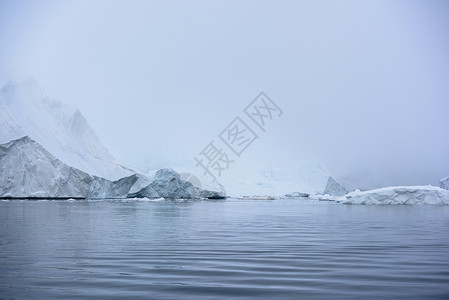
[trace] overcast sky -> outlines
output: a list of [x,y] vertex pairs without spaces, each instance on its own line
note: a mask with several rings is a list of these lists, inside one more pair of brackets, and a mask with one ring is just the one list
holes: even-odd
[[122,162],[142,171],[165,164],[183,164],[188,163],[237,116],[244,116],[243,109],[263,90],[285,113],[274,120],[238,160],[238,164],[293,165],[311,159],[320,161],[340,180],[364,185],[393,184],[438,184],[438,180],[449,174],[449,1],[190,1],[0,1],[0,83],[25,75],[32,75],[49,95],[79,108],[109,150]]

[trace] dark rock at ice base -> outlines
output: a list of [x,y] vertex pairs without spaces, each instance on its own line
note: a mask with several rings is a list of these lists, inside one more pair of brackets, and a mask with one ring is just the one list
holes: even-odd
[[166,169],[161,169],[156,172],[153,182],[148,185],[137,192],[128,194],[128,198],[160,198],[160,197],[172,199],[191,199],[196,198],[196,192],[194,186],[190,182],[181,180],[180,175],[173,170],[168,168],[164,168]]
[[328,179],[328,181],[325,189],[323,193],[323,194],[327,194],[333,196],[342,196],[348,193],[348,191],[338,182],[332,177],[330,176]]
[[128,176],[115,181],[111,181],[100,177],[94,176],[94,180],[91,184],[87,197],[92,199],[95,198],[126,198],[127,195],[131,188],[136,182],[138,180],[138,176],[135,173],[134,175]]
[[291,192],[293,193],[286,194],[285,197],[290,198],[307,197],[309,197],[310,194],[309,193],[297,192]]
[[0,145],[0,197],[7,198],[82,198],[91,197],[96,198],[125,197],[131,187],[137,180],[137,176],[134,175],[120,179],[116,181],[111,181],[100,177],[94,176],[64,163],[57,159],[41,145],[27,136]]
[[444,189],[449,190],[449,176],[440,180],[440,187]]

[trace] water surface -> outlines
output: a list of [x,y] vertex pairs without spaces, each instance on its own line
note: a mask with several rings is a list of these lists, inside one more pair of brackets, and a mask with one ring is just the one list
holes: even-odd
[[388,297],[398,299],[449,299],[449,206],[348,206],[334,203],[302,200],[242,200],[230,199],[220,201],[154,202],[106,200],[102,201],[0,201],[0,298],[73,299],[77,298],[120,299],[129,297],[147,299],[221,299],[225,298],[242,299],[352,299]]

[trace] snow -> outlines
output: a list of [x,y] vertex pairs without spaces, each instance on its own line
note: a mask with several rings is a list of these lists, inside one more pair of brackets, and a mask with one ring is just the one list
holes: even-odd
[[358,190],[347,194],[340,202],[344,204],[361,204],[370,205],[391,204],[395,205],[418,204],[424,204],[449,205],[449,191],[433,186],[395,186],[393,187],[389,187],[365,191],[362,192]]
[[440,187],[444,189],[449,190],[449,177],[447,177],[440,180]]
[[47,97],[35,80],[30,79],[17,82],[10,82],[0,90],[0,145],[27,135],[42,146],[54,156],[69,166],[77,168],[90,174],[112,180],[117,180],[134,174],[135,172],[120,165],[102,144],[93,130],[79,111],[59,101]]

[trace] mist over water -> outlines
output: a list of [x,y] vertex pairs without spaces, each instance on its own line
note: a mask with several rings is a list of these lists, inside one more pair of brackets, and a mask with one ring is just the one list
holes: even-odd
[[370,188],[389,185],[438,184],[438,180],[449,175],[449,141],[447,136],[449,105],[449,35],[449,3],[438,1],[347,1],[340,3],[329,1],[213,1],[63,1],[0,1],[0,85],[23,74],[35,77],[49,95],[79,108],[109,150],[123,164],[142,172],[170,165],[192,167],[194,157],[232,121],[263,90],[285,111],[238,160],[239,168],[229,170],[231,176],[240,169],[294,166],[310,160],[318,161],[349,188]]

